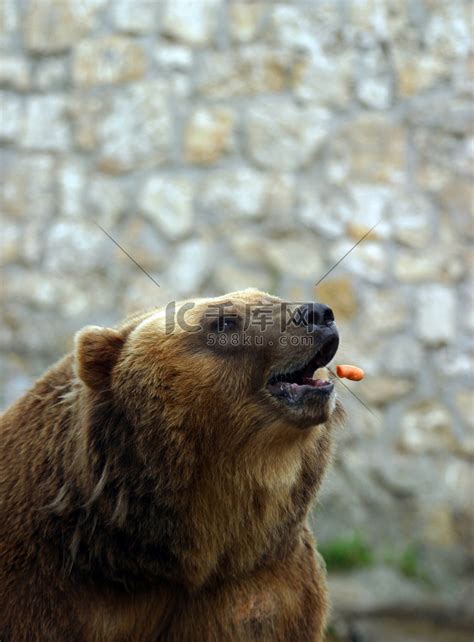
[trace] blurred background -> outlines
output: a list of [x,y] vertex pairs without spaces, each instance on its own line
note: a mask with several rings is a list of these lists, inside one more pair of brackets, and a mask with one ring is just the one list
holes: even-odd
[[[1,263],[0,403],[3,408],[28,388],[47,366],[71,348],[73,333],[85,324],[113,324],[132,311],[198,293],[215,295],[251,285],[294,300],[319,299],[333,306],[343,338],[339,361],[364,366],[367,379],[352,388],[372,410],[372,414],[340,387],[349,417],[312,523],[329,570],[333,609],[330,639],[364,642],[472,641],[474,407],[472,399],[473,328],[472,245],[473,234],[473,106],[472,3],[464,0],[319,0],[295,1],[167,0],[0,0]],[[379,226],[315,290],[314,283],[378,220]],[[94,224],[98,221],[161,285],[158,289]]]

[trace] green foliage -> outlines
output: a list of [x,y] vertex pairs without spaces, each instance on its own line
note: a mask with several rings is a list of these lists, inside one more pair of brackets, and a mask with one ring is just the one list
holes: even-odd
[[411,580],[415,580],[429,586],[434,586],[434,581],[428,570],[424,561],[422,551],[419,545],[412,542],[401,551],[396,552],[392,551],[386,553],[383,557],[383,561],[399,571],[403,575]]
[[406,577],[429,586],[434,586],[433,580],[426,568],[420,546],[415,543],[410,543],[401,552],[392,550],[385,553],[376,554],[373,549],[368,543],[361,532],[355,532],[350,535],[332,540],[318,545],[318,549],[325,561],[328,571],[344,571],[371,566],[377,563],[385,563],[397,570]]
[[420,566],[419,553],[416,546],[412,545],[409,545],[402,554],[399,560],[399,568],[402,573],[407,577],[412,578],[418,578],[420,575]]
[[326,563],[328,571],[345,570],[369,566],[373,564],[374,560],[374,556],[372,550],[360,533],[356,532],[349,536],[339,538],[318,546],[319,551],[324,559]]
[[335,632],[334,628],[330,625],[329,625],[326,631],[325,642],[343,642],[341,637]]
[[409,544],[399,556],[390,555],[386,556],[386,562],[397,568],[405,577],[422,582],[428,585],[433,585],[433,581],[425,567],[420,549],[416,544]]

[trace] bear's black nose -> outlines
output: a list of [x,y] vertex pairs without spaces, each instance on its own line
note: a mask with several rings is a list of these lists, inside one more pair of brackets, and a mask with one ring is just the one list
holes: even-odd
[[332,309],[327,305],[320,303],[310,303],[302,305],[298,308],[294,316],[297,326],[328,326],[334,324],[334,315]]

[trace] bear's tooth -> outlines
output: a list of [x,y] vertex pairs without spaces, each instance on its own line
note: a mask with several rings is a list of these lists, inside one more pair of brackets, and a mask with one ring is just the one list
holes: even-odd
[[319,379],[323,381],[328,381],[330,378],[328,369],[326,367],[322,367],[317,369],[314,373],[312,377],[314,379]]

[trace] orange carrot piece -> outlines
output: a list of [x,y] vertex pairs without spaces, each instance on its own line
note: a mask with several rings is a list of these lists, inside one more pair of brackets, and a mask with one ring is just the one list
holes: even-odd
[[346,378],[355,381],[359,381],[363,379],[365,375],[364,370],[355,366],[349,365],[336,365],[336,372],[337,376],[341,378]]

